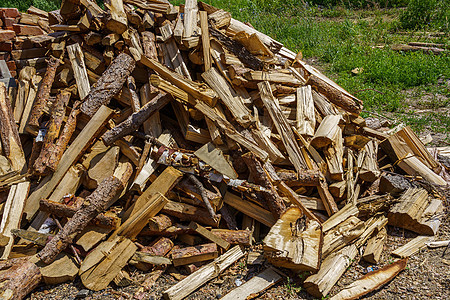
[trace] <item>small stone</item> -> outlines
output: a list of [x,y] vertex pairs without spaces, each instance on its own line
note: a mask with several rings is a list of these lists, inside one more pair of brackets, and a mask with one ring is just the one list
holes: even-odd
[[89,296],[90,291],[86,289],[83,289],[81,290],[77,293],[75,297],[78,298],[84,298],[88,296]]
[[216,294],[216,298],[218,299],[222,298],[222,295],[219,293],[220,294]]

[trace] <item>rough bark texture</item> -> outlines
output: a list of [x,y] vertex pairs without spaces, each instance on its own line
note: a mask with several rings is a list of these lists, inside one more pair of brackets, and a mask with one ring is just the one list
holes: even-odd
[[117,126],[105,133],[102,137],[103,140],[106,145],[110,145],[119,139],[129,134],[138,129],[140,125],[144,123],[152,114],[159,110],[171,101],[171,97],[164,93],[160,93],[159,95],[142,107],[139,111],[134,113],[124,121]]
[[285,171],[282,170],[277,172],[277,174],[281,181],[283,181],[289,186],[319,186],[321,181],[323,177],[319,170],[303,170],[300,172],[291,172],[287,170]]
[[41,151],[39,156],[36,160],[33,167],[36,174],[41,175],[47,175],[51,171],[47,168],[48,162],[51,156],[50,155],[56,142],[58,138],[63,120],[65,116],[65,111],[71,95],[69,91],[61,91],[58,95],[53,109],[51,113],[51,117],[47,132],[44,139]]
[[326,96],[329,101],[351,113],[358,114],[362,111],[362,104],[357,102],[353,99],[327,83],[315,75],[311,75],[305,85],[310,85],[322,94]]
[[281,199],[267,175],[260,161],[256,157],[253,153],[250,152],[243,155],[242,157],[246,164],[255,183],[260,185],[267,190],[261,192],[267,202],[268,207],[272,214],[277,219],[286,211],[286,207],[282,199]]
[[110,101],[119,91],[135,67],[135,60],[130,56],[124,53],[122,53],[113,60],[111,64],[98,80],[95,86],[84,100],[84,102],[81,106],[81,111],[89,116],[93,116],[98,109],[103,105],[107,105]]
[[113,176],[111,176],[103,180],[97,189],[89,196],[85,200],[82,206],[58,233],[38,254],[38,256],[43,262],[48,264],[54,261],[57,255],[67,247],[72,242],[74,234],[82,231],[87,225],[94,218],[105,209],[108,202],[112,200],[118,191],[123,188],[123,184],[121,180]]
[[[61,203],[52,201],[45,199],[40,199],[40,210],[54,215],[58,217],[63,217],[72,218],[78,210],[78,207],[71,206]],[[105,228],[114,229],[118,228],[120,222],[120,218],[109,217],[103,214],[99,214],[95,216],[96,217],[89,222],[95,226]]]
[[8,270],[0,275],[0,282],[2,282],[2,286],[0,289],[0,298],[5,300],[9,299],[20,300],[25,298],[27,294],[37,287],[41,280],[42,276],[38,267],[32,262],[27,259],[29,258],[16,258],[1,262],[0,263],[0,269],[3,270],[9,268]]
[[36,127],[40,126],[39,125],[39,120],[43,113],[44,108],[50,95],[51,88],[55,77],[57,68],[60,64],[60,59],[51,56],[48,62],[46,72],[40,86],[29,120],[28,125]]
[[162,231],[168,228],[174,224],[173,218],[163,214],[159,214],[159,215],[152,217],[149,221],[148,226],[150,230],[155,231]]
[[173,244],[172,240],[166,237],[160,237],[154,242],[150,245],[143,248],[141,251],[152,255],[159,256],[165,256],[174,246],[174,242]]
[[52,147],[51,152],[49,149],[49,157],[47,163],[47,167],[54,172],[56,169],[64,152],[65,151],[70,140],[76,128],[77,117],[80,112],[79,105],[80,107],[81,102],[75,102],[72,109],[70,114],[62,131],[56,143]]

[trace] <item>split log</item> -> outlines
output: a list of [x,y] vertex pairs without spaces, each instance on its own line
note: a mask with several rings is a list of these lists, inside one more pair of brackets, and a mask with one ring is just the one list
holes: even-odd
[[200,18],[200,22],[202,43],[203,56],[204,66],[205,72],[209,70],[211,68],[211,64],[210,43],[210,39],[208,25],[208,16],[206,12],[200,10],[199,14]]
[[135,60],[130,56],[124,53],[121,53],[114,59],[107,69],[98,80],[95,87],[92,88],[90,92],[85,98],[81,106],[81,111],[89,116],[93,116],[102,105],[107,105],[110,101],[119,91],[135,67]]
[[200,235],[216,244],[222,248],[226,250],[228,250],[230,246],[230,243],[229,243],[213,233],[202,226],[194,222],[189,223],[189,228],[190,228]]
[[303,135],[314,136],[316,121],[315,117],[314,104],[310,86],[304,86],[306,87],[301,87],[297,89],[297,107],[296,114],[297,112],[296,120],[296,124],[298,132]]
[[98,188],[89,196],[86,199],[82,206],[74,215],[64,227],[39,253],[38,256],[44,263],[51,263],[62,250],[63,250],[72,242],[74,233],[81,232],[87,224],[106,208],[106,206],[115,196],[119,190],[123,188],[123,182],[119,179],[113,176],[112,176],[102,181]]
[[237,179],[237,173],[226,159],[224,156],[222,151],[211,143],[207,143],[196,151],[194,153],[195,157],[196,156],[206,163],[212,167],[218,172],[222,174],[227,176],[232,179]]
[[215,235],[219,237],[227,242],[232,245],[236,245],[236,244],[244,246],[250,246],[252,243],[252,232],[249,230],[237,230],[217,229],[212,229],[211,232]]
[[387,231],[385,227],[383,227],[380,231],[371,238],[369,239],[363,255],[362,258],[366,261],[373,264],[378,264],[383,249],[384,243],[387,238]]
[[50,96],[50,93],[56,73],[56,71],[61,62],[60,59],[51,56],[47,64],[47,68],[37,95],[31,114],[30,118],[27,124],[35,128],[39,127],[39,122],[42,115],[47,102]]
[[0,263],[0,269],[3,270],[7,269],[0,277],[3,286],[0,289],[0,298],[5,299],[13,299],[22,300],[33,290],[38,286],[41,281],[42,276],[39,267],[32,261],[28,258],[15,258]]
[[100,153],[93,158],[90,162],[88,158],[83,161],[83,165],[88,169],[86,176],[84,179],[83,185],[88,189],[96,189],[101,181],[107,177],[113,175],[115,170],[118,166],[119,160],[120,147],[114,146],[104,153]]
[[[36,68],[28,66],[22,69],[19,74],[18,89],[16,98],[14,102],[14,118],[16,122],[22,123],[22,119],[23,119],[25,114],[25,110],[28,105],[28,101],[27,101],[29,94],[31,86],[31,82],[36,73]],[[29,120],[24,120],[25,122]],[[31,106],[33,105],[31,102]],[[29,111],[27,115],[29,115]],[[34,97],[33,100],[34,102]]]
[[183,221],[194,221],[206,225],[217,227],[220,221],[220,214],[215,220],[211,218],[210,214],[206,209],[194,206],[188,204],[171,201],[169,200],[168,202],[161,211],[166,214],[176,217]]
[[353,260],[357,255],[358,251],[355,245],[352,244],[347,246],[339,251],[327,256],[322,263],[319,270],[316,274],[309,276],[304,282],[304,286],[308,292],[315,297],[320,298],[325,297],[351,264]]
[[242,257],[244,256],[244,252],[241,250],[240,246],[235,246],[209,264],[204,266],[181,281],[175,285],[163,292],[164,299],[176,300],[183,299],[205,283],[215,278],[220,275],[223,271]]
[[43,281],[48,285],[54,285],[66,282],[72,282],[78,274],[79,268],[74,258],[71,257],[66,253],[58,255],[55,261],[48,265],[39,267],[41,272]]
[[275,189],[272,183],[268,177],[263,166],[253,153],[250,152],[243,155],[242,157],[244,161],[249,169],[252,178],[255,183],[260,185],[266,189],[260,192],[266,201],[268,208],[272,212],[273,216],[277,219],[286,211],[286,207],[283,201]]
[[319,269],[321,248],[322,244],[322,231],[318,222],[314,220],[306,220],[306,218],[302,218],[302,213],[299,207],[291,207],[286,211],[271,229],[264,239],[264,252],[268,261],[275,266],[297,270],[312,271],[316,271]]
[[152,114],[156,112],[169,103],[171,99],[166,93],[161,93],[145,105],[137,112],[133,113],[129,118],[112,129],[104,134],[102,137],[103,140],[106,145],[110,145],[119,139],[129,134],[138,129],[140,125],[144,123]]
[[42,176],[51,173],[47,166],[50,162],[48,160],[52,158],[52,151],[54,146],[57,141],[65,114],[67,104],[68,104],[71,94],[71,93],[65,90],[63,90],[58,93],[54,106],[52,110],[47,132],[45,135],[41,151],[39,157],[35,161],[33,167],[35,173]]
[[171,253],[172,262],[175,267],[179,266],[186,265],[194,263],[206,261],[217,258],[218,254],[217,246],[214,242],[209,244],[206,244],[189,247],[183,248],[174,249]]
[[413,239],[404,245],[396,249],[392,252],[392,255],[403,258],[405,258],[409,257],[413,255],[419,251],[425,248],[427,243],[433,240],[433,237],[427,236],[417,236],[417,237]]
[[[40,210],[56,216],[61,217],[72,218],[79,209],[79,208],[61,203],[52,201],[45,199],[40,199]],[[113,230],[118,228],[120,224],[120,219],[116,217],[113,217],[100,213],[93,218],[90,222],[92,224],[104,228],[113,229]]]
[[269,268],[267,269],[251,278],[251,279],[242,285],[236,288],[227,294],[220,299],[227,300],[244,300],[259,294],[272,286],[282,280],[282,278],[278,272],[273,268]]
[[359,114],[362,110],[362,103],[359,99],[350,97],[345,93],[338,89],[321,78],[315,75],[311,74],[307,80],[306,85],[310,85],[320,93],[326,96],[328,100],[337,106],[341,107],[345,110],[353,114]]
[[106,28],[115,33],[120,34],[124,33],[127,29],[128,27],[127,18],[126,14],[124,10],[124,5],[122,0],[110,0],[105,3],[105,6],[109,9],[110,17],[108,21],[106,23]]
[[339,124],[342,119],[341,115],[328,115],[323,119],[310,143],[314,147],[317,149],[326,147],[336,141],[338,135],[340,131]]
[[384,267],[376,271],[371,272],[347,286],[337,294],[330,298],[330,300],[343,300],[358,299],[363,296],[379,288],[390,281],[399,273],[406,268],[407,259],[403,259],[391,264]]
[[331,253],[337,251],[342,248],[349,244],[363,234],[365,227],[364,223],[355,216],[351,216],[329,231],[324,235],[323,242],[322,255],[325,257]]
[[89,82],[85,64],[84,61],[84,56],[80,46],[78,43],[66,47],[69,56],[77,85],[77,89],[79,94],[80,100],[83,100],[89,93],[91,88]]
[[151,244],[148,246],[144,247],[141,251],[150,255],[159,256],[164,256],[169,253],[169,252],[174,246],[174,244],[171,239],[170,239],[166,237],[160,237]]
[[17,128],[13,115],[11,104],[8,98],[8,95],[6,87],[4,83],[0,81],[0,123],[1,127],[0,129],[1,139],[3,151],[5,155],[8,159],[11,164],[13,170],[18,171],[20,174],[26,170],[26,162],[24,153],[22,147]]

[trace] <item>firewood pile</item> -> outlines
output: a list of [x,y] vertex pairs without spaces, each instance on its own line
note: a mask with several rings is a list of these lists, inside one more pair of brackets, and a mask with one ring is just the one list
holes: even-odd
[[167,268],[189,275],[164,292],[165,299],[183,299],[248,254],[248,260],[262,259],[257,252],[246,253],[255,243],[263,243],[267,269],[227,295],[225,300],[259,294],[283,278],[283,268],[311,274],[304,280],[304,288],[315,297],[325,297],[359,253],[369,263],[378,264],[387,233],[386,225],[398,226],[419,233],[418,237],[393,253],[399,260],[352,283],[331,299],[356,298],[383,285],[405,268],[407,258],[422,248],[437,232],[443,212],[442,190],[447,184],[447,170],[409,127],[384,128],[359,116],[363,106],[360,101],[278,42],[248,25],[233,19],[229,13],[195,0],[186,0],[185,5],[175,6],[164,0],[110,0],[101,8],[93,0],[63,1],[60,10],[45,13],[33,7],[21,15],[15,9],[2,9],[1,51],[16,82],[16,87],[0,83],[0,112],[1,134],[0,178],[2,217],[0,228],[2,282],[0,293],[1,299],[22,299],[41,283],[55,284],[79,278],[87,289],[99,291],[113,283],[120,286],[133,282],[128,272],[132,267],[145,271],[157,270],[137,293],[142,296]]

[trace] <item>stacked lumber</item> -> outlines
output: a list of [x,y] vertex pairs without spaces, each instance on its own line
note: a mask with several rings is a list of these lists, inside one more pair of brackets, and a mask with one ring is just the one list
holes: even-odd
[[[165,0],[110,0],[101,8],[93,0],[63,1],[60,9],[47,14],[31,7],[27,14],[15,15],[11,37],[3,43],[39,43],[41,52],[24,48],[10,51],[30,51],[25,60],[15,60],[18,75],[16,88],[0,85],[0,122],[1,126],[0,187],[3,194],[0,236],[5,283],[0,287],[0,298],[22,299],[40,283],[55,284],[79,277],[86,288],[96,291],[104,289],[113,282],[120,287],[130,283],[129,267],[153,272],[146,284],[148,289],[171,264],[171,270],[186,270],[191,274],[164,292],[166,299],[182,299],[244,257],[254,242],[263,242],[265,259],[272,265],[226,297],[259,293],[280,281],[284,275],[277,268],[310,272],[303,285],[315,297],[325,297],[360,250],[365,260],[375,263],[380,259],[388,225],[402,227],[427,237],[394,253],[401,257],[409,257],[437,232],[443,207],[439,188],[446,185],[445,170],[408,126],[386,133],[369,127],[361,116],[362,102],[270,37],[235,19],[227,12],[195,0],[187,0],[185,5],[174,6]],[[354,283],[342,295],[357,297],[389,281],[407,265],[404,259]],[[40,35],[25,34],[23,23],[40,29]]]

